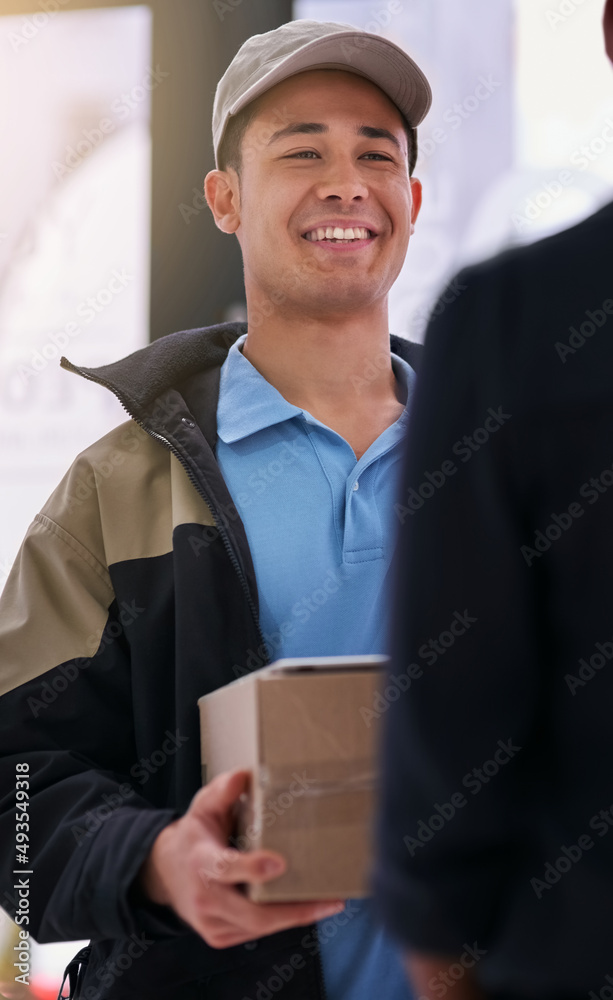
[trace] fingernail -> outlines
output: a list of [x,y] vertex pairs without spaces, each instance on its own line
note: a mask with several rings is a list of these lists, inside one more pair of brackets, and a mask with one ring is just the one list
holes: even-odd
[[345,907],[345,903],[339,903],[335,904],[329,904],[320,908],[316,911],[315,918],[316,920],[323,919],[341,912]]
[[262,875],[268,875],[279,874],[283,869],[283,864],[277,860],[271,859],[267,859],[260,863],[260,871]]

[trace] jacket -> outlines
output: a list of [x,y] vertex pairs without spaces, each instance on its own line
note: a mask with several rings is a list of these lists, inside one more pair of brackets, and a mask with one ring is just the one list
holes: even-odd
[[[91,950],[79,978],[78,997],[90,1000],[154,999],[171,996],[177,1000],[259,1000],[267,995],[269,978],[282,977],[286,1000],[325,997],[316,926],[296,928],[227,949],[213,949],[169,908],[152,903],[140,893],[134,879],[160,830],[186,811],[201,782],[197,698],[269,662],[259,625],[257,584],[245,531],[215,459],[216,417],[220,369],[230,345],[247,329],[244,323],[228,323],[169,335],[117,363],[94,369],[78,368],[62,358],[63,367],[110,389],[119,399],[131,418],[79,455],[29,529],[3,593],[0,608],[0,747],[3,787],[12,792],[17,764],[28,781],[29,837],[26,864],[32,871],[27,928],[38,942],[91,938]],[[2,809],[3,906],[19,919],[22,895],[13,888],[15,800],[9,793]],[[416,368],[420,346],[392,336],[391,348]]]

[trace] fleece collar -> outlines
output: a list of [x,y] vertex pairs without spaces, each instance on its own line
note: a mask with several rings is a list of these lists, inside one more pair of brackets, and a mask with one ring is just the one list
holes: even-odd
[[[94,368],[76,366],[63,357],[60,362],[62,367],[107,387],[116,395],[130,414],[138,419],[146,419],[152,404],[170,390],[178,390],[200,410],[199,402],[206,403],[201,423],[208,439],[215,436],[214,408],[217,402],[220,370],[233,343],[247,331],[247,322],[230,322],[212,326],[182,331],[167,335],[126,357],[113,363]],[[414,370],[418,369],[423,346],[391,334],[390,341],[391,350],[405,360]]]

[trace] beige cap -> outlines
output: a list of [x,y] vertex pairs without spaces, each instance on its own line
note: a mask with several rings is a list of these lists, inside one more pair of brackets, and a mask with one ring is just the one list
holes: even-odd
[[415,62],[397,45],[382,37],[345,23],[300,19],[286,23],[271,31],[250,37],[239,49],[217,86],[213,110],[213,139],[216,166],[218,166],[218,151],[229,117],[236,114],[249,103],[283,80],[305,70],[326,68],[351,71],[372,81],[385,93],[414,128],[423,120],[432,102],[431,90],[427,79]]

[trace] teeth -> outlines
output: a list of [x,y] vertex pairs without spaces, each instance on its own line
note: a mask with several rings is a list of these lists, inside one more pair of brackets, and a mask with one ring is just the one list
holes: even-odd
[[305,234],[306,238],[311,241],[321,241],[325,239],[330,239],[348,241],[356,239],[366,239],[370,237],[370,231],[364,227],[357,227],[344,229],[340,227],[320,227]]

